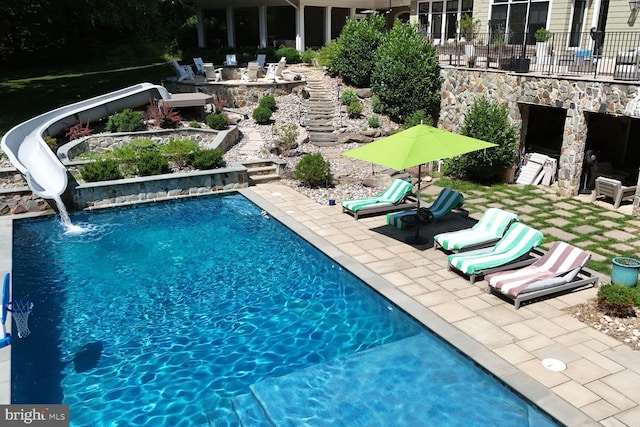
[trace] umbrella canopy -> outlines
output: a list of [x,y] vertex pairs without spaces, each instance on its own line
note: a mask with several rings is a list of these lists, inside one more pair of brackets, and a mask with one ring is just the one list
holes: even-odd
[[401,170],[431,162],[495,146],[495,144],[421,124],[344,153],[345,156],[367,161],[373,163],[397,170]]

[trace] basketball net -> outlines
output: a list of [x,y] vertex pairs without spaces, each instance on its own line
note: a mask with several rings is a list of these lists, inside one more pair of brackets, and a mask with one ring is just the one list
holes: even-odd
[[21,299],[10,302],[8,305],[12,306],[6,310],[11,312],[16,324],[18,332],[18,337],[23,338],[29,335],[30,331],[28,327],[28,318],[33,308],[33,303],[27,300]]

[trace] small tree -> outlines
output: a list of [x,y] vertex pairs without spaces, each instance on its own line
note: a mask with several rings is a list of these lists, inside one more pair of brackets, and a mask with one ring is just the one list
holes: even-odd
[[480,152],[469,153],[446,161],[445,166],[446,173],[455,177],[463,179],[468,179],[481,182],[490,182],[495,180],[507,169],[512,166],[516,156],[517,130],[510,122],[508,116],[509,112],[507,108],[496,104],[483,97],[476,100],[470,108],[466,116],[460,133],[464,135],[499,145]]
[[375,66],[372,76],[372,90],[379,98],[383,111],[396,121],[402,121],[408,115],[421,109],[436,122],[439,114],[442,80],[440,76],[440,70],[437,53],[433,45],[427,42],[411,24],[403,24],[396,20],[393,28],[386,36],[378,48],[375,55]]
[[372,73],[375,66],[375,52],[382,39],[385,29],[385,18],[380,15],[371,15],[368,19],[358,20],[348,18],[337,41],[337,50],[333,64],[333,71],[340,74],[344,79],[346,83],[356,87],[368,87],[371,82]]
[[286,156],[295,146],[296,141],[299,135],[298,126],[294,124],[290,123],[283,125],[275,131],[277,138],[275,143],[279,150]]
[[295,178],[301,181],[305,185],[312,187],[317,187],[325,185],[330,181],[330,163],[324,159],[321,153],[315,153],[313,154],[306,154],[295,167],[294,172]]

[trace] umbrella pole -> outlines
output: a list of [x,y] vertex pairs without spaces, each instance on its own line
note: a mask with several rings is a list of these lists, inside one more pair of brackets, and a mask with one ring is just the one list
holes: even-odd
[[421,172],[421,165],[419,165],[418,174],[418,180],[417,199],[415,219],[416,232],[415,236],[410,236],[406,238],[405,242],[415,245],[421,245],[426,244],[428,240],[420,236],[420,225],[422,220],[419,214],[420,204]]

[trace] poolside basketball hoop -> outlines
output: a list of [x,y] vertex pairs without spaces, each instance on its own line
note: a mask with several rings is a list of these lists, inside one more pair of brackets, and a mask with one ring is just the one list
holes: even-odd
[[14,301],[9,302],[10,308],[7,308],[7,311],[11,312],[16,324],[18,332],[18,337],[23,338],[29,335],[30,331],[28,327],[28,318],[33,308],[33,302],[23,299],[19,299]]

